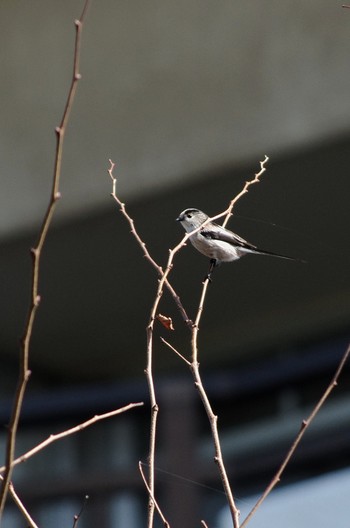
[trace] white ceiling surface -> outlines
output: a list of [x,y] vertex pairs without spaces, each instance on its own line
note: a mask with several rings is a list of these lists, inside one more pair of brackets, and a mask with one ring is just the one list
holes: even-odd
[[[236,163],[254,157],[258,160],[266,153],[270,155],[346,131],[350,126],[350,10],[342,9],[339,3],[326,0],[234,2],[230,0],[209,1],[183,0],[136,0],[132,2],[104,0],[91,3],[83,33],[81,70],[82,74],[65,143],[61,190],[63,195],[57,214],[59,219],[80,214],[109,203],[108,158],[112,157],[118,164],[120,192],[124,199],[149,194],[156,189],[186,181],[203,170]],[[0,103],[0,237],[5,238],[40,221],[47,204],[51,183],[55,146],[54,127],[59,124],[71,76],[74,38],[73,20],[80,16],[83,0],[39,0],[21,3],[15,0],[0,2],[1,92]]]

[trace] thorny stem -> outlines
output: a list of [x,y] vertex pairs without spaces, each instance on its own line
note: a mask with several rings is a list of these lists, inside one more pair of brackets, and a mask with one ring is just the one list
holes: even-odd
[[74,62],[72,79],[61,123],[56,129],[56,151],[52,189],[49,203],[41,227],[36,245],[31,251],[33,263],[32,268],[31,300],[24,332],[21,342],[20,353],[20,370],[9,426],[6,449],[6,469],[3,478],[0,495],[0,519],[1,519],[5,504],[12,472],[12,464],[14,457],[17,430],[25,391],[30,376],[29,363],[29,353],[31,338],[35,317],[40,301],[38,288],[41,254],[56,205],[60,197],[59,187],[64,137],[78,82],[81,77],[79,70],[80,46],[83,24],[89,1],[86,0],[80,19],[75,21],[76,34],[75,41]]

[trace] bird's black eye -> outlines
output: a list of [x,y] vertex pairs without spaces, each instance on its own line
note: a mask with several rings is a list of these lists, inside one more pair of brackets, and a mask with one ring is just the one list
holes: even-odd
[[187,218],[191,218],[192,216],[192,214],[191,213],[187,213],[186,217],[187,215]]

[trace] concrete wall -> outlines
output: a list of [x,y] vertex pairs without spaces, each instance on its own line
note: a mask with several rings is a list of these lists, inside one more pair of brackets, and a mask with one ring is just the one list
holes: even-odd
[[[122,195],[126,197],[146,197],[158,189],[168,188],[200,177],[200,172],[253,159],[257,162],[266,153],[273,156],[289,149],[295,149],[348,130],[350,125],[350,10],[342,9],[339,4],[324,0],[245,2],[195,0],[119,1],[105,0],[91,4],[84,29],[81,66],[82,80],[79,86],[65,145],[61,188],[63,196],[58,212],[58,220],[89,213],[92,209],[106,205],[109,183],[105,174],[109,156],[117,162]],[[74,34],[73,20],[81,13],[83,1],[36,0],[31,2],[3,1],[0,6],[1,89],[0,154],[1,188],[0,237],[10,237],[13,233],[36,225],[46,205],[51,183],[55,141],[54,128],[60,121],[72,69]]]

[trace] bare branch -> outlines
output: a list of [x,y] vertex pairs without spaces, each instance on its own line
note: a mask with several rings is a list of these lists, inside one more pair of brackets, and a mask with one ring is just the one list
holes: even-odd
[[9,426],[6,449],[6,470],[3,479],[0,495],[0,518],[2,516],[12,472],[12,463],[14,458],[17,429],[27,383],[30,376],[29,363],[29,351],[33,326],[37,309],[40,302],[40,297],[38,289],[40,263],[42,250],[57,202],[61,196],[59,190],[62,156],[63,141],[78,82],[81,77],[79,71],[80,47],[83,24],[89,0],[86,0],[80,19],[75,21],[76,34],[75,43],[73,75],[61,123],[56,129],[56,151],[52,189],[48,207],[43,220],[36,246],[31,251],[33,261],[32,270],[31,300],[23,337],[21,343],[20,371]]
[[[96,415],[88,420],[78,425],[71,428],[60,433],[50,435],[47,439],[43,441],[30,450],[25,453],[14,460],[12,464],[13,467],[21,463],[26,462],[30,458],[51,444],[61,439],[81,431],[90,426],[98,422],[112,417],[137,407],[143,406],[144,404],[142,401],[137,403],[131,403],[123,407],[100,415]],[[0,469],[0,473],[6,470],[6,466],[2,466]]]
[[280,481],[282,474],[298,446],[308,427],[315,417],[332,391],[337,385],[337,381],[350,354],[350,345],[349,345],[341,360],[333,377],[320,399],[310,414],[307,419],[303,420],[299,431],[288,452],[281,465],[262,495],[252,509],[241,525],[241,528],[244,528],[273,489]]

